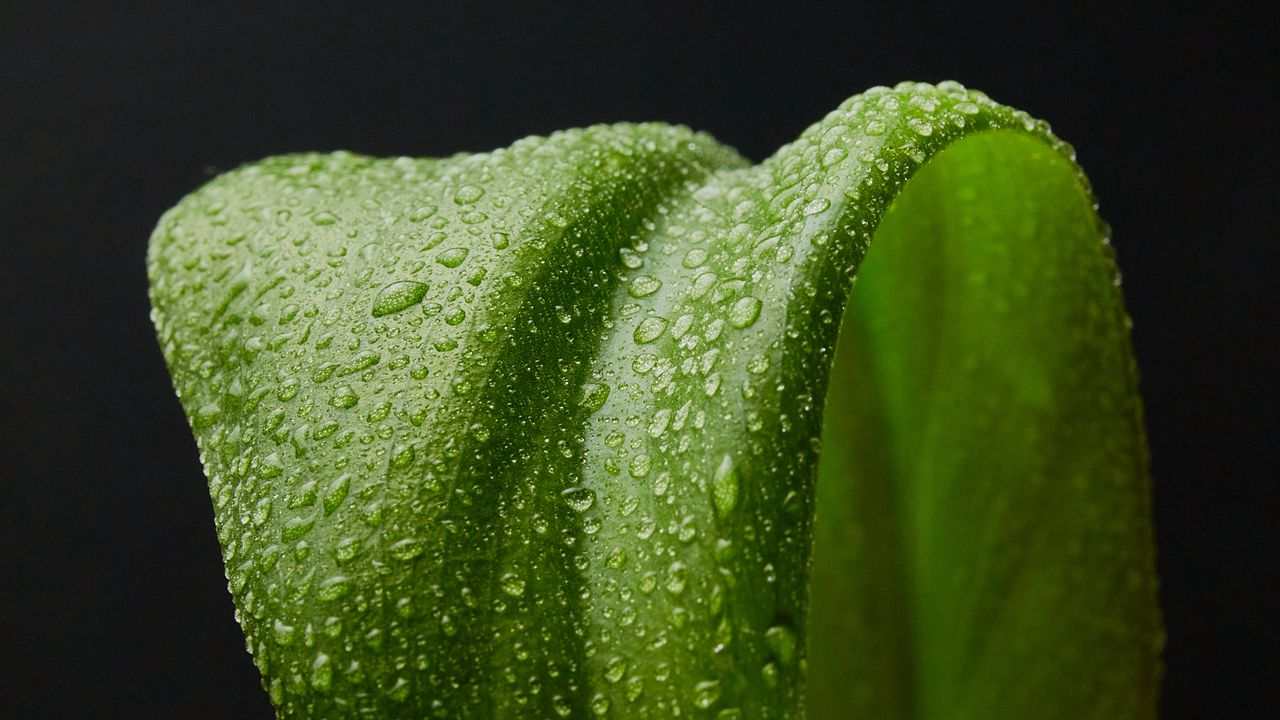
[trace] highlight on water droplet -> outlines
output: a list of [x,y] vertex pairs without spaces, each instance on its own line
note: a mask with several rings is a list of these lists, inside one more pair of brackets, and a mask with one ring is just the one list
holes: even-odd
[[396,313],[421,302],[430,287],[425,283],[415,281],[403,280],[388,284],[379,291],[373,302],[372,313],[373,317],[380,317]]

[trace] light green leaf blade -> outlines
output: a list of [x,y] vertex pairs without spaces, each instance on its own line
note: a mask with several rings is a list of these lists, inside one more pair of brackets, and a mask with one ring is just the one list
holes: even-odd
[[1160,629],[1156,611],[1146,457],[1134,369],[1114,266],[1070,162],[1020,133],[976,135],[942,152],[912,180],[885,217],[845,318],[828,400],[818,494],[810,675],[812,716],[895,718],[1084,718],[1151,717],[1155,708]]
[[[1094,693],[1097,707],[1148,709],[1153,703],[1156,624],[1141,427],[1122,312],[1086,193],[1057,141],[1030,119],[958,86],[903,85],[858,96],[755,168],[707,137],[659,124],[600,127],[523,140],[504,151],[439,160],[373,160],[345,154],[275,157],[218,178],[165,215],[148,255],[155,321],[174,380],[201,448],[238,615],[274,703],[284,717],[795,716],[803,707],[806,637],[820,635],[810,667],[814,705],[847,715],[852,701],[903,717],[955,717]],[[822,404],[849,282],[886,209],[921,163],[966,136],[978,159],[946,164],[958,173],[1005,155],[1057,158],[996,180],[1010,192],[1041,172],[1060,182],[1020,208],[1003,204],[974,236],[934,238],[938,248],[972,250],[978,271],[995,270],[981,241],[1045,210],[1072,258],[1053,289],[1066,304],[1056,315],[1035,289],[1006,315],[1032,327],[1063,318],[1066,331],[1032,333],[1040,365],[970,378],[951,367],[969,356],[913,353],[946,318],[917,274],[952,272],[939,256],[914,269],[909,240],[952,214],[936,201],[973,187],[947,178],[929,184],[907,220],[886,219],[885,288],[871,291],[849,324],[873,329],[891,304],[909,316],[869,337],[835,377],[868,378],[881,395],[836,394],[827,435],[862,417],[857,438],[879,438],[878,453],[841,454],[843,434],[829,444],[819,506],[833,539],[818,542],[813,633],[807,633],[809,559]],[[995,541],[1053,540],[1009,519],[1031,503],[1082,549],[1046,548],[1053,570],[1028,574],[1024,555],[1011,550],[994,570],[981,567]],[[1012,424],[991,420],[1005,408],[1035,415],[1028,427],[1071,430],[1103,447],[1027,442]],[[1051,466],[1055,478],[1087,476],[1076,492],[1003,490],[981,484]],[[948,324],[957,348],[1021,343],[1017,324]],[[847,548],[836,528],[870,519],[877,547]],[[971,504],[935,523],[929,493],[962,493]],[[875,692],[843,695],[839,666],[872,680]],[[977,309],[1018,284],[995,272],[996,295],[954,295]],[[910,397],[928,373],[946,376],[933,403]],[[968,587],[935,566],[965,565],[984,578]],[[1052,373],[1079,357],[1086,371],[1062,380]],[[1061,391],[1100,398],[1035,405]],[[1047,273],[1050,254],[1017,249]],[[1008,619],[990,609],[1003,596],[1015,601]],[[983,393],[965,383],[991,381],[1000,392]],[[933,465],[905,463],[921,447]],[[957,532],[967,543],[936,547]],[[1094,540],[1134,541],[1124,550]]]

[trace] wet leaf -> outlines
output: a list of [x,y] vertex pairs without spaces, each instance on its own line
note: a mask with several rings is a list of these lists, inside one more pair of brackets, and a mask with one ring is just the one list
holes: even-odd
[[921,718],[1147,718],[1154,713],[1159,649],[1146,459],[1136,376],[1113,262],[1084,177],[1046,126],[953,83],[875,89],[855,97],[755,167],[705,135],[662,124],[601,126],[524,139],[501,151],[437,160],[308,154],[271,158],[216,178],[162,218],[148,254],[155,327],[206,468],[232,594],[262,681],[282,717],[797,717]]

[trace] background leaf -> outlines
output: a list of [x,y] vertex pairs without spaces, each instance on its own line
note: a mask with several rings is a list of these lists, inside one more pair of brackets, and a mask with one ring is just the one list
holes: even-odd
[[[440,160],[373,160],[347,154],[278,157],[219,177],[162,219],[149,254],[156,327],[208,471],[229,578],[246,634],[273,701],[285,716],[673,716],[676,712],[785,718],[799,709],[805,662],[808,564],[822,401],[849,282],[888,206],[920,165],[961,137],[969,146],[885,221],[890,240],[923,235],[943,262],[919,270],[885,250],[884,284],[849,321],[869,342],[848,354],[851,376],[873,378],[878,397],[855,394],[832,415],[862,422],[880,451],[829,459],[831,553],[817,553],[818,593],[849,599],[843,615],[818,608],[813,631],[880,644],[844,656],[884,678],[852,700],[919,717],[976,717],[993,710],[1092,698],[1098,712],[1153,704],[1156,628],[1141,425],[1119,301],[1085,188],[1046,127],[958,86],[901,85],[856,97],[755,168],[706,137],[662,125],[598,127],[520,141],[505,151]],[[992,282],[938,296],[926,281],[976,274]],[[815,705],[847,702],[815,672]],[[991,173],[994,196],[966,198]],[[883,305],[910,313],[888,330]],[[1062,502],[1040,510],[1061,526],[1027,517],[1026,508]],[[843,616],[870,633],[836,632]],[[856,464],[885,471],[872,483]]]

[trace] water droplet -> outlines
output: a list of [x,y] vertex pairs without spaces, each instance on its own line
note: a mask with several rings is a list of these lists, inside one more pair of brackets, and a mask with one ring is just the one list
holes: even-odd
[[321,601],[331,601],[339,599],[349,593],[352,588],[351,580],[346,576],[339,575],[328,578],[320,583],[317,595]]
[[349,491],[351,476],[350,474],[339,477],[325,494],[322,502],[325,515],[332,514],[342,503],[346,497]]
[[316,657],[312,665],[312,670],[310,682],[312,687],[317,691],[326,692],[330,690],[332,686],[333,671],[329,656],[323,653],[319,653]]
[[311,530],[315,523],[315,518],[309,517],[295,517],[288,521],[281,530],[281,541],[287,543],[299,540]]
[[414,538],[404,538],[390,545],[389,550],[392,557],[402,562],[412,560],[422,555],[425,550],[425,545],[421,540]]
[[361,548],[360,538],[355,537],[349,537],[340,541],[336,546],[334,550],[335,561],[340,565],[346,564],[356,557]]
[[626,552],[623,548],[617,547],[611,552],[605,563],[608,568],[615,570],[619,570],[623,568],[625,564],[627,556]]
[[668,325],[668,321],[662,317],[649,317],[640,322],[634,331],[633,338],[637,344],[646,344],[656,341],[665,331]]
[[500,586],[505,593],[513,597],[519,597],[523,595],[525,590],[525,581],[514,573],[505,573],[500,580]]
[[667,581],[665,585],[667,591],[673,594],[681,594],[685,588],[687,583],[687,570],[685,564],[679,561],[675,561],[669,566],[668,570]]
[[579,512],[585,512],[593,507],[596,499],[596,494],[594,490],[584,487],[576,487],[567,489],[562,492],[562,496],[567,504],[573,509]]
[[436,206],[428,205],[421,206],[410,212],[408,218],[410,222],[417,223],[434,215],[437,210]]
[[628,666],[626,660],[621,657],[614,657],[606,663],[604,674],[607,681],[611,683],[616,683],[622,680],[626,673]]
[[451,637],[457,634],[458,628],[456,624],[449,615],[445,614],[446,615],[440,615],[439,620],[442,631],[446,636]]
[[671,419],[672,414],[672,410],[668,408],[657,410],[646,427],[649,435],[656,438],[662,436],[666,431]]
[[707,251],[701,248],[693,248],[687,252],[683,260],[683,266],[688,269],[692,269],[700,266],[707,260]]
[[655,478],[653,491],[655,495],[660,497],[664,495],[669,488],[671,479],[670,473],[663,471]]
[[698,275],[694,280],[689,289],[689,295],[694,299],[698,299],[706,295],[710,290],[718,279],[718,276],[712,272],[705,272]]
[[443,320],[447,325],[454,326],[461,324],[464,320],[466,316],[465,310],[461,307],[455,307],[448,312],[443,316]]
[[463,264],[469,255],[469,249],[465,247],[455,247],[443,251],[437,255],[436,259],[438,263],[448,268],[456,268]]
[[762,354],[754,356],[748,363],[747,368],[748,372],[755,374],[762,374],[770,367],[770,360],[768,356]]
[[712,499],[719,518],[726,519],[737,505],[739,492],[739,474],[732,457],[726,453],[715,471],[711,482]]
[[825,167],[830,167],[840,162],[846,158],[848,154],[847,150],[842,147],[834,147],[825,152],[820,163]]
[[583,397],[581,403],[584,407],[593,412],[598,410],[605,404],[610,392],[610,388],[607,384],[601,383],[587,383],[583,385]]
[[454,195],[454,200],[456,204],[463,205],[470,204],[475,202],[483,196],[485,192],[484,188],[477,185],[468,184],[458,188]]
[[744,329],[755,323],[759,316],[762,308],[762,301],[755,297],[747,295],[741,298],[732,305],[728,317],[729,321],[735,328]]
[[824,197],[819,197],[811,201],[803,208],[803,212],[806,216],[818,214],[828,209],[831,204],[830,200]]
[[662,281],[650,275],[642,275],[635,278],[631,283],[628,289],[628,293],[631,297],[640,298],[652,295],[660,289],[662,285]]
[[289,646],[294,642],[295,636],[295,627],[284,623],[277,619],[273,622],[273,633],[276,643],[283,646]]
[[269,497],[261,500],[255,505],[252,521],[254,527],[261,527],[265,525],[270,516],[272,509],[272,501]]
[[699,682],[695,687],[694,704],[701,709],[707,709],[716,703],[720,696],[720,682],[717,680],[707,680]]
[[651,460],[649,456],[644,454],[636,455],[630,462],[628,469],[631,476],[635,478],[643,478],[649,474],[651,466]]
[[778,625],[769,628],[764,635],[765,642],[779,660],[785,665],[790,665],[795,658],[797,642],[795,633],[790,627],[783,625]]
[[348,409],[356,405],[358,401],[358,397],[350,386],[343,385],[337,388],[334,393],[329,399],[329,404],[334,407],[344,409]]
[[338,222],[339,218],[331,212],[327,211],[320,211],[312,216],[312,222],[317,225],[322,226],[331,225]]
[[409,444],[396,448],[389,462],[389,466],[394,469],[401,469],[410,465],[415,460],[416,452],[414,445]]
[[398,677],[387,692],[388,697],[395,702],[402,702],[407,699],[411,686],[410,681],[402,677]]
[[713,372],[704,379],[703,386],[704,394],[709,397],[714,396],[719,390],[721,383],[721,375],[717,372]]
[[681,338],[687,333],[694,323],[694,318],[692,314],[686,313],[677,318],[671,329],[672,336],[677,340]]
[[638,269],[643,265],[644,261],[641,255],[631,248],[624,247],[620,249],[619,253],[624,265],[630,269]]

